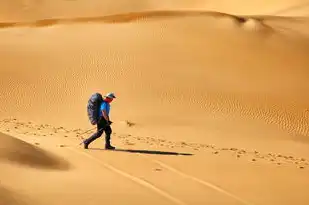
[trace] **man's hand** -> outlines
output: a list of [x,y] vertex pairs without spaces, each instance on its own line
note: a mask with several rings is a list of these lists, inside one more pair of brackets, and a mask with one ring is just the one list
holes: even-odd
[[109,116],[107,114],[105,110],[103,110],[102,113],[103,116],[107,122],[111,121],[109,120]]
[[112,121],[108,121],[108,125],[111,125],[113,122]]

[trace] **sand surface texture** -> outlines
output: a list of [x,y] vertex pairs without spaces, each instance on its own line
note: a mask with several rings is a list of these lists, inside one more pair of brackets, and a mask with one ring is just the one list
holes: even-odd
[[[258,0],[186,0],[147,1],[75,0],[41,0],[15,1],[0,0],[0,205],[39,205],[130,204],[134,205],[151,204],[202,205],[206,204],[251,205],[309,205],[309,96],[309,3],[304,0],[270,0],[266,3]],[[104,137],[97,140],[86,151],[79,143],[93,133],[95,129],[88,121],[86,107],[89,96],[95,92],[114,92],[117,97],[111,106],[112,133],[112,144],[117,147],[116,151],[104,150]]]

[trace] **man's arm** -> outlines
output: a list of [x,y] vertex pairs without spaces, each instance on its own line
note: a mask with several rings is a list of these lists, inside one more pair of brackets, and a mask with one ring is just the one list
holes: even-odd
[[109,117],[104,109],[103,111],[102,109],[102,114],[106,121],[109,122],[110,121]]

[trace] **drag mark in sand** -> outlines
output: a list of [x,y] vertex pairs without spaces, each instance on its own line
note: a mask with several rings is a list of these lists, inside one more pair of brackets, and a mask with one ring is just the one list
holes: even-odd
[[131,180],[153,191],[164,197],[178,205],[185,205],[187,204],[178,199],[172,196],[166,192],[144,180],[134,176],[130,174],[120,170],[100,160],[93,156],[82,151],[78,151],[72,148],[68,147],[67,148],[67,149],[89,158],[104,166],[106,168],[114,172]]
[[164,168],[181,176],[192,180],[198,183],[208,187],[219,192],[236,200],[244,205],[254,205],[238,197],[227,191],[226,191],[211,183],[195,177],[184,173],[162,162],[158,160],[152,159],[151,158],[146,156],[140,155],[141,156],[148,159]]

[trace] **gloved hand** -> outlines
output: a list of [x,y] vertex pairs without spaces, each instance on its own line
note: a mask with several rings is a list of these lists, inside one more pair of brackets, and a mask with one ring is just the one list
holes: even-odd
[[112,121],[108,121],[108,125],[111,125],[113,122]]

